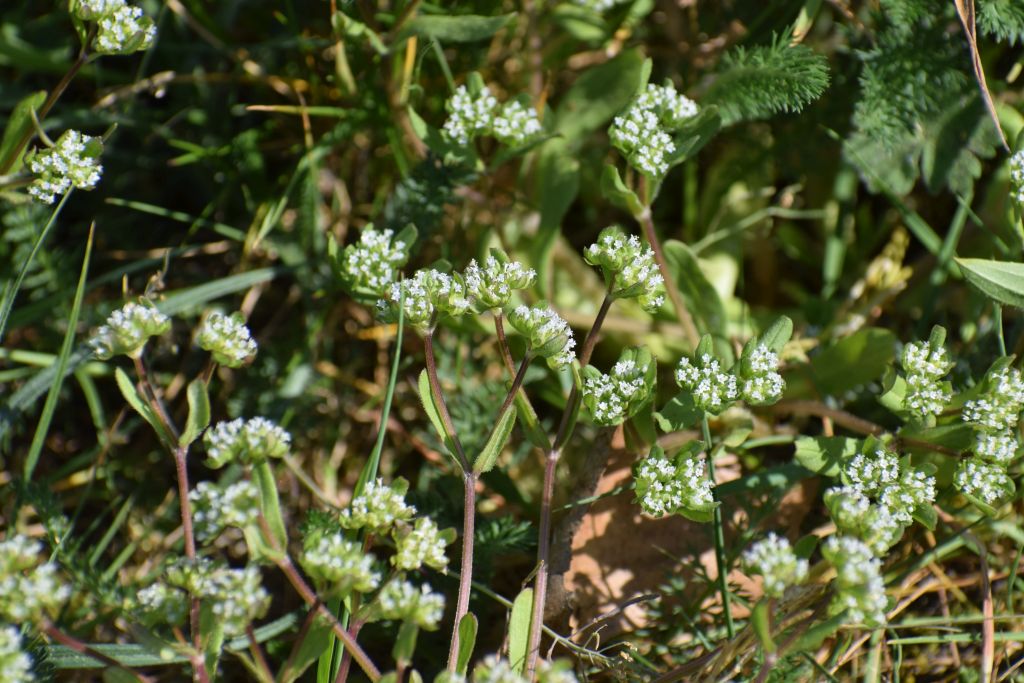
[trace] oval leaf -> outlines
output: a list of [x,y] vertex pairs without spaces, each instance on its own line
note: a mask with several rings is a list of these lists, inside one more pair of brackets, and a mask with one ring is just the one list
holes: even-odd
[[207,387],[206,383],[200,379],[194,379],[187,388],[187,399],[189,411],[185,429],[179,440],[179,445],[184,447],[193,443],[208,425],[210,420],[210,406]]
[[1020,308],[1024,308],[1024,263],[1007,262],[979,259],[965,259],[957,258],[956,260],[968,282],[995,302]]
[[531,621],[531,617],[534,592],[532,588],[526,588],[519,593],[513,604],[509,624],[508,642],[509,646],[508,655],[510,664],[513,670],[521,674],[525,666]]
[[508,440],[516,420],[517,410],[510,405],[499,418],[489,438],[480,454],[476,459],[473,466],[474,473],[478,475],[492,469],[497,459]]

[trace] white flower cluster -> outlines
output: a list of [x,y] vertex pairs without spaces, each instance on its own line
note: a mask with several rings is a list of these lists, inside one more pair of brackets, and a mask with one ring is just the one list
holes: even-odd
[[547,306],[530,307],[521,304],[508,315],[510,324],[514,329],[527,338],[530,350],[540,356],[546,359],[551,368],[556,369],[570,365],[575,357],[574,350],[576,343],[568,323]]
[[438,526],[428,517],[417,518],[411,529],[396,530],[395,534],[396,546],[396,552],[391,560],[396,569],[409,571],[418,569],[425,565],[441,571],[447,566],[448,560],[445,550],[448,543]]
[[162,625],[177,626],[184,623],[188,613],[188,602],[187,595],[181,590],[161,582],[157,582],[139,591],[136,596],[137,602],[144,621],[147,625]]
[[251,565],[239,570],[221,566],[204,565],[193,585],[196,595],[212,604],[211,610],[217,622],[222,625],[226,635],[235,636],[244,633],[248,624],[265,614],[271,601],[271,596],[261,584],[261,573],[257,566]]
[[465,85],[461,85],[446,104],[450,116],[442,128],[445,137],[465,146],[477,137],[490,134],[507,146],[518,146],[528,142],[537,137],[542,131],[537,111],[532,107],[528,107],[516,100],[511,100],[500,106],[488,87],[481,88],[478,95],[474,96]]
[[30,658],[22,649],[21,635],[18,629],[12,626],[1,626],[0,631],[0,683],[26,683],[36,680],[31,671],[32,662]]
[[778,356],[764,344],[759,344],[754,348],[746,362],[741,364],[742,382],[741,396],[749,405],[764,405],[776,402],[781,398],[785,387],[785,382],[777,370],[779,363]]
[[856,536],[876,554],[881,555],[901,538],[906,528],[912,524],[915,510],[920,506],[930,505],[934,501],[936,493],[935,478],[920,470],[901,467],[898,456],[882,448],[876,448],[873,453],[858,453],[845,464],[842,473],[847,485],[826,490],[824,499],[834,522],[842,532]]
[[116,355],[124,354],[134,358],[141,354],[149,337],[163,334],[170,329],[171,323],[169,318],[150,305],[129,302],[120,309],[113,311],[102,326],[98,328],[89,343],[95,355],[102,359],[108,359]]
[[654,361],[649,352],[644,349],[626,349],[613,367],[610,374],[603,374],[591,367],[584,371],[583,388],[583,400],[595,422],[600,425],[611,426],[620,424],[631,416],[649,399],[653,392],[655,374]]
[[396,239],[391,229],[379,230],[369,227],[362,232],[358,241],[346,247],[340,259],[342,277],[353,290],[364,292],[379,297],[384,296],[396,280],[399,269],[408,261],[408,250],[411,245],[406,244],[404,240]]
[[751,546],[742,556],[742,562],[748,573],[761,575],[764,580],[764,592],[771,597],[781,597],[787,587],[800,584],[806,579],[809,567],[807,559],[796,558],[788,540],[770,532],[767,537]]
[[209,482],[200,482],[189,494],[192,510],[196,538],[204,543],[215,537],[228,527],[244,528],[257,523],[260,510],[260,495],[256,486],[250,481],[243,480],[223,487]]
[[397,318],[397,308],[401,300],[404,311],[404,318],[407,323],[422,329],[430,328],[434,323],[435,314],[447,314],[454,317],[462,315],[469,311],[471,305],[461,276],[455,276],[433,269],[420,269],[412,277],[392,284],[387,299],[378,301],[378,308],[382,317],[389,320]]
[[722,369],[719,361],[708,353],[703,353],[699,359],[692,360],[684,356],[680,361],[675,373],[677,384],[691,392],[696,406],[709,413],[718,414],[730,406],[739,396],[737,378],[728,371]]
[[198,346],[211,353],[215,362],[228,367],[239,367],[256,355],[257,345],[253,338],[240,313],[229,316],[213,311],[203,321],[196,333],[195,339]]
[[618,226],[611,226],[602,230],[596,242],[584,249],[584,258],[590,264],[601,268],[613,298],[636,298],[645,311],[654,312],[664,304],[664,280],[656,263],[653,250],[634,235],[627,236]]
[[823,555],[836,568],[837,574],[835,581],[836,593],[833,603],[833,609],[838,612],[845,610],[850,623],[862,624],[873,627],[885,625],[886,621],[886,610],[888,602],[881,573],[881,561],[873,556],[870,549],[860,540],[847,536],[833,536],[823,545]]
[[536,279],[535,270],[524,267],[521,263],[509,260],[501,252],[494,251],[486,258],[482,268],[475,259],[471,260],[463,275],[468,296],[475,310],[482,312],[489,310],[501,309],[508,305],[515,290],[521,290],[532,286]]
[[1024,205],[1024,150],[1017,152],[1010,157],[1010,175],[1013,186],[1014,198],[1018,203]]
[[99,182],[103,169],[99,162],[103,147],[101,139],[73,130],[64,131],[51,148],[31,151],[26,160],[29,169],[38,176],[30,185],[28,191],[31,196],[38,201],[47,204],[52,204],[57,196],[65,194],[72,188],[87,190],[93,189]]
[[410,582],[403,580],[392,580],[382,588],[377,597],[377,608],[382,619],[413,623],[417,626],[429,630],[435,630],[443,615],[445,599],[442,594],[432,592],[429,586],[423,584],[418,588]]
[[204,437],[209,467],[219,468],[230,462],[240,462],[246,464],[256,464],[268,458],[280,458],[288,453],[291,442],[290,434],[266,418],[258,417],[247,420],[240,418],[227,422],[221,422],[206,431]]
[[505,104],[493,121],[492,128],[494,136],[501,143],[510,147],[520,146],[536,138],[543,130],[536,110],[532,107],[527,107],[513,99]]
[[57,578],[57,567],[53,562],[37,563],[43,548],[42,544],[20,534],[11,536],[0,542],[0,621],[19,624],[35,621],[45,614],[53,615],[70,596],[70,588]]
[[984,391],[980,396],[965,403],[962,414],[964,421],[971,423],[977,432],[973,457],[959,463],[954,482],[958,489],[966,495],[989,505],[995,505],[1015,490],[1012,479],[1006,473],[1008,467],[1015,461],[1020,450],[1018,435],[1020,414],[1024,406],[1024,378],[1019,371],[1013,368],[1003,368],[991,373],[986,379]]
[[[487,656],[475,666],[471,679],[472,683],[531,683],[528,679],[516,672],[507,659],[494,654]],[[548,661],[540,658],[537,669],[537,683],[578,683],[578,679],[573,672],[571,663],[565,660]]]
[[634,476],[636,487],[636,500],[647,514],[658,517],[686,510],[702,511],[710,509],[714,504],[711,483],[706,476],[704,459],[699,456],[691,456],[678,463],[653,452],[649,457],[638,463]]
[[671,134],[682,126],[686,121],[697,114],[697,105],[669,85],[661,86],[649,84],[646,90],[633,101],[625,113],[615,118],[609,132],[611,142],[626,158],[630,165],[648,176],[657,178],[663,176],[669,169],[669,159],[676,149]]
[[339,521],[343,527],[350,529],[362,529],[369,533],[379,535],[388,533],[396,523],[410,520],[416,512],[414,507],[406,503],[404,497],[405,493],[404,484],[395,483],[387,487],[380,478],[374,482],[368,482],[362,494],[352,500],[348,508],[341,513]]
[[949,384],[941,381],[951,368],[953,364],[943,347],[932,348],[930,342],[914,342],[906,345],[902,354],[901,363],[906,374],[907,392],[905,400],[907,407],[920,417],[940,414],[953,396]]
[[1012,479],[1008,476],[1004,467],[975,458],[971,458],[960,462],[954,477],[954,484],[964,494],[990,505],[994,505],[1007,497],[1015,489]]
[[93,47],[98,54],[128,54],[150,48],[155,39],[156,29],[152,20],[145,16],[139,7],[128,5],[125,0],[79,0],[74,8],[75,14],[82,20],[95,21],[97,25],[96,37]]
[[381,574],[375,570],[373,557],[364,552],[362,543],[346,539],[341,532],[321,536],[315,539],[304,550],[300,558],[301,564],[308,574],[325,590],[334,595],[344,597],[353,591],[364,593],[374,590],[380,584]]

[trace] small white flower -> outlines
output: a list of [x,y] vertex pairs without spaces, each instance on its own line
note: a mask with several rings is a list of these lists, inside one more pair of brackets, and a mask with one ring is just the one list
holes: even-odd
[[509,314],[509,322],[514,329],[527,338],[530,350],[546,359],[550,367],[557,369],[570,365],[575,358],[574,349],[576,344],[569,324],[553,310],[545,306],[530,307],[521,304]]
[[467,295],[478,312],[489,310],[501,309],[509,303],[514,291],[525,289],[533,285],[536,279],[536,272],[518,262],[508,260],[499,252],[497,256],[493,253],[486,258],[482,268],[475,259],[471,260],[464,274],[464,278]]
[[393,580],[384,586],[377,597],[377,604],[382,619],[412,622],[421,628],[432,630],[436,628],[443,615],[445,600],[443,595],[432,592],[428,585],[422,585],[418,588],[409,582],[402,580]]
[[657,178],[662,176],[669,170],[669,156],[677,150],[670,134],[677,130],[689,119],[697,115],[697,105],[670,86],[651,85],[635,99],[624,113],[614,118],[609,134],[611,142],[623,155],[632,166],[648,176]]
[[1007,466],[1016,458],[1020,445],[1014,432],[1008,431],[1004,432],[988,433],[983,432],[978,434],[975,444],[975,453],[983,459],[996,464]]
[[250,330],[244,323],[240,314],[229,316],[214,311],[205,318],[196,333],[195,339],[198,346],[210,352],[217,363],[230,367],[238,367],[256,355],[257,345],[252,338]]
[[99,161],[103,146],[101,139],[83,134],[75,130],[68,130],[59,137],[52,147],[31,152],[26,159],[29,169],[38,176],[29,187],[28,191],[31,196],[42,203],[51,204],[55,201],[56,197],[64,194],[72,188],[87,190],[93,189],[99,182],[103,169]]
[[542,129],[537,112],[533,107],[524,107],[520,102],[513,100],[506,103],[501,109],[500,113],[494,118],[492,126],[493,134],[501,143],[511,147],[520,146],[531,141],[541,133]]
[[260,507],[260,495],[256,486],[249,481],[243,480],[223,487],[207,482],[201,482],[190,492],[189,497],[192,507],[193,520],[196,538],[204,543],[220,534],[227,527],[245,528],[258,522]]
[[471,305],[462,279],[434,269],[420,269],[412,277],[392,284],[389,291],[387,300],[382,299],[378,303],[378,308],[385,319],[397,319],[397,306],[402,302],[405,322],[423,329],[429,328],[433,324],[436,313],[444,313],[454,317],[460,316],[470,311]]
[[1013,483],[1002,467],[973,458],[960,462],[954,477],[954,484],[963,493],[991,505],[999,503],[1013,487]]
[[376,230],[371,227],[363,230],[358,241],[346,247],[341,257],[342,276],[354,290],[364,290],[378,296],[384,296],[396,280],[399,269],[407,262],[409,246],[403,240],[395,239],[392,229]]
[[984,394],[965,403],[962,414],[963,421],[973,423],[983,430],[997,432],[1011,431],[1016,429],[1022,408],[1024,408],[1024,379],[1019,371],[1013,368],[1006,368],[987,377],[987,389]]
[[872,455],[858,453],[846,463],[843,469],[845,475],[851,486],[860,490],[866,495],[873,495],[888,485],[898,483],[900,475],[900,466],[898,457],[893,453],[880,448]]
[[31,671],[32,663],[30,658],[22,649],[22,641],[20,631],[13,626],[0,626],[0,683],[26,683],[36,680]]
[[156,28],[152,20],[144,16],[141,8],[125,4],[121,4],[108,13],[97,19],[97,32],[94,47],[99,54],[128,54],[151,47],[156,38]]
[[388,533],[397,522],[410,520],[416,512],[415,508],[404,501],[404,491],[395,485],[386,486],[380,478],[373,482],[369,482],[361,495],[352,500],[348,508],[341,513],[340,522],[343,527],[351,529],[364,529],[367,533],[380,534]]
[[169,586],[165,583],[157,582],[139,591],[136,597],[139,608],[146,623],[150,625],[163,625],[178,626],[183,624],[188,614],[188,602],[187,595],[177,588]]
[[635,411],[649,399],[654,389],[653,370],[650,365],[655,361],[645,349],[626,349],[609,374],[598,373],[591,367],[584,372],[583,389],[583,399],[596,423],[606,426],[615,426],[633,415]]
[[737,378],[729,372],[722,369],[719,361],[709,354],[703,354],[700,358],[694,361],[686,357],[681,358],[675,373],[676,382],[682,387],[690,391],[697,406],[703,410],[717,414],[721,412],[739,398]]
[[409,571],[418,569],[425,564],[435,569],[440,570],[447,566],[448,560],[445,554],[446,542],[436,524],[429,518],[417,518],[411,530],[396,535],[396,552],[391,561],[397,569]]
[[373,557],[364,552],[362,544],[356,541],[347,539],[340,532],[317,537],[303,552],[300,558],[303,568],[329,592],[335,595],[346,596],[353,591],[364,593],[374,590],[380,584],[381,574],[375,570]]
[[152,306],[130,302],[121,308],[111,313],[105,324],[98,328],[89,343],[98,358],[107,359],[120,354],[137,357],[141,354],[149,337],[163,334],[171,328],[170,319]]
[[743,555],[743,563],[749,573],[763,575],[765,593],[774,597],[781,597],[788,586],[800,584],[805,580],[809,569],[807,560],[796,557],[787,539],[770,532],[767,537],[751,546]]
[[472,139],[489,132],[493,124],[495,111],[499,103],[485,86],[477,97],[472,96],[466,86],[462,85],[458,87],[456,91],[448,101],[446,107],[449,112],[449,117],[443,127],[443,133],[449,139],[464,145],[468,144]]
[[240,418],[231,421],[218,423],[207,431],[204,436],[209,466],[219,468],[230,462],[240,462],[246,464],[255,464],[270,458],[280,458],[288,453],[291,442],[290,434],[266,418],[258,417],[247,420]]
[[706,475],[704,459],[699,456],[688,457],[678,467],[673,461],[661,456],[653,454],[638,464],[634,475],[637,500],[644,512],[652,516],[658,517],[679,512],[683,510],[708,510],[713,504],[712,485]]
[[1010,172],[1011,182],[1013,186],[1012,191],[1013,198],[1020,204],[1024,205],[1024,150],[1017,152],[1010,157]]

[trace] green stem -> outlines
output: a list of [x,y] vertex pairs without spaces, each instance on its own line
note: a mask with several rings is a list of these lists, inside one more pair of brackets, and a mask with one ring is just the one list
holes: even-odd
[[994,320],[998,337],[998,342],[1001,356],[1006,356],[1007,354],[1003,326],[1003,313],[1001,304],[997,303],[994,303]]
[[[732,639],[735,635],[735,631],[731,612],[730,597],[728,585],[728,567],[724,547],[724,533],[722,517],[721,504],[714,508],[713,517],[713,527],[716,562],[723,612],[725,617],[728,637]],[[714,491],[715,483],[715,475],[712,439],[707,414],[703,412],[701,420],[702,433],[707,462],[708,476]]]

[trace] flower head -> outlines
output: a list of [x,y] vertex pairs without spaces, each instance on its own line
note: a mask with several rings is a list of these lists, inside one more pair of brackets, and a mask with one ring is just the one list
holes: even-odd
[[989,505],[995,505],[1006,499],[1015,489],[1013,482],[1001,466],[985,462],[977,458],[971,458],[960,462],[954,476],[954,484],[965,495]]
[[116,355],[123,354],[136,358],[141,354],[149,337],[164,334],[170,329],[171,323],[169,318],[150,305],[131,302],[110,314],[105,324],[98,328],[89,342],[96,356],[102,359],[108,359]]
[[73,187],[77,189],[91,190],[98,184],[103,170],[99,160],[103,150],[103,144],[100,138],[85,135],[75,130],[67,130],[59,137],[53,147],[31,151],[26,158],[27,167],[37,176],[29,187],[28,193],[38,201],[47,204],[52,204],[57,196],[65,194]]
[[521,305],[510,312],[508,318],[512,327],[521,334],[526,337],[531,351],[546,359],[551,368],[556,369],[567,366],[574,360],[575,339],[567,322],[551,309],[543,305],[532,307]]
[[949,372],[953,364],[942,345],[930,342],[915,342],[907,344],[901,357],[901,363],[906,374],[907,391],[905,399],[905,406],[920,418],[940,414],[953,396],[949,384],[940,380]]
[[460,85],[445,105],[449,112],[449,117],[443,127],[443,133],[449,139],[464,145],[468,144],[471,140],[490,131],[493,124],[495,112],[498,106],[498,102],[487,87],[483,87],[475,97],[465,85]]
[[210,352],[217,363],[230,367],[238,367],[255,357],[258,345],[252,338],[249,328],[245,324],[241,314],[227,316],[217,312],[212,312],[203,321],[196,333],[195,340],[198,346]]
[[722,369],[720,362],[709,353],[703,353],[698,357],[681,359],[675,373],[677,383],[692,394],[696,407],[713,414],[719,414],[739,398],[737,378],[731,373]]
[[654,257],[654,251],[634,235],[627,236],[617,225],[603,229],[596,242],[584,249],[584,258],[590,264],[601,268],[612,298],[636,298],[643,308],[650,312],[656,311],[664,303],[664,281]]
[[1020,448],[1020,444],[1014,432],[1009,431],[1003,432],[982,432],[977,435],[974,451],[977,456],[989,462],[1006,467],[1015,459]]
[[1024,403],[1024,378],[1019,371],[1013,368],[1004,368],[989,374],[986,380],[985,390],[980,396],[965,403],[962,415],[964,421],[974,423],[976,427],[984,431],[1001,432],[1016,429]]
[[445,554],[445,548],[454,538],[442,532],[430,518],[417,518],[412,528],[395,529],[396,552],[391,560],[397,569],[409,571],[418,569],[425,565],[441,571],[447,566],[448,560]]
[[22,640],[19,630],[13,626],[0,626],[0,680],[4,683],[27,683],[36,679],[31,671],[32,663],[31,659],[22,649]]
[[406,322],[421,329],[430,329],[435,322],[435,315],[444,313],[457,318],[470,310],[470,301],[467,297],[466,288],[460,275],[450,275],[434,269],[420,269],[412,277],[392,284],[387,297],[378,302],[378,309],[385,320],[397,320],[397,309],[400,301],[404,311],[404,318]]
[[884,625],[886,621],[887,600],[884,583],[881,576],[881,561],[874,557],[869,547],[858,539],[847,536],[832,536],[824,545],[822,551],[826,559],[836,568],[837,574],[835,582],[836,595],[833,601],[834,611],[846,611],[849,622],[877,626]]
[[208,430],[204,435],[209,467],[219,468],[230,462],[239,462],[245,464],[256,464],[270,458],[280,458],[288,453],[291,442],[290,434],[265,418],[258,417],[247,420],[240,418],[227,422],[220,422]]
[[638,463],[634,472],[636,499],[645,513],[656,517],[688,511],[709,511],[714,505],[711,483],[706,476],[704,460],[698,455],[685,456],[674,461],[667,458],[657,449],[646,458]]
[[126,4],[126,0],[78,0],[72,3],[72,10],[75,16],[85,21],[94,20],[111,14]]
[[765,405],[774,403],[780,399],[785,388],[785,382],[777,370],[779,363],[777,354],[769,349],[765,344],[758,344],[744,357],[740,367],[741,395],[744,401],[751,405]]
[[384,485],[382,479],[367,483],[362,494],[352,500],[348,508],[341,513],[339,521],[342,526],[349,529],[363,529],[368,533],[387,534],[396,523],[410,520],[416,512],[414,507],[406,503],[404,497],[408,484],[403,480],[397,480],[389,486]]
[[583,401],[596,423],[605,426],[613,426],[621,423],[630,417],[645,403],[651,398],[655,387],[656,369],[655,361],[647,349],[625,349],[609,374],[604,374],[592,366],[585,369],[583,375]]
[[223,626],[226,635],[233,636],[244,633],[248,624],[265,614],[271,601],[271,596],[261,584],[261,574],[258,567],[251,565],[241,569],[222,567],[213,567],[204,572],[197,582],[195,593],[209,603],[215,620]]
[[125,55],[147,49],[152,46],[156,36],[156,28],[154,22],[143,14],[141,8],[124,4],[97,19],[97,32],[94,48],[98,54],[114,54]]
[[193,520],[196,537],[200,542],[205,542],[217,536],[227,527],[243,528],[257,523],[260,510],[260,495],[256,486],[249,481],[243,480],[226,486],[220,486],[207,482],[201,482],[190,492],[189,497],[192,506]]
[[381,576],[376,570],[373,556],[364,552],[362,544],[353,540],[346,539],[341,532],[321,535],[317,534],[305,539],[303,552],[299,560],[307,573],[325,590],[342,598],[353,591],[364,593],[374,590],[380,584]]
[[535,108],[525,106],[518,101],[512,100],[504,104],[492,123],[492,130],[494,135],[501,143],[511,147],[524,145],[534,139],[543,131]]
[[377,609],[382,619],[414,623],[421,628],[432,630],[436,628],[443,615],[445,600],[442,594],[432,592],[429,586],[423,584],[418,588],[410,582],[402,580],[392,580],[383,587],[377,597]]
[[186,593],[180,589],[161,582],[157,582],[139,591],[136,596],[139,609],[143,622],[150,626],[159,625],[179,626],[183,624],[188,614],[188,601]]
[[796,557],[787,539],[770,532],[767,537],[751,546],[743,555],[743,565],[749,573],[762,575],[764,579],[764,590],[767,595],[774,597],[781,597],[788,586],[796,585],[803,582],[808,572],[808,563],[806,559]]
[[43,549],[42,544],[22,535],[13,535],[0,542],[0,620],[18,624],[35,621],[46,615],[53,615],[70,596],[70,588],[57,578],[57,566],[51,562],[38,563]]
[[527,268],[518,262],[509,260],[505,254],[498,250],[492,250],[481,267],[475,259],[471,261],[464,274],[467,295],[476,311],[481,312],[489,310],[501,309],[508,305],[515,290],[521,290],[532,286],[536,279],[536,272],[532,269]]
[[406,232],[396,237],[391,229],[377,230],[371,226],[363,230],[358,241],[345,247],[339,259],[342,279],[351,291],[365,293],[370,296],[381,297],[387,293],[397,278],[399,270],[408,261],[408,252],[411,245],[406,242]]
[[670,84],[660,86],[649,84],[644,92],[635,99],[624,113],[614,119],[608,134],[612,143],[626,158],[629,164],[649,177],[660,178],[668,171],[671,155],[677,150],[671,134],[679,129],[689,119],[698,114],[696,104],[676,91]]
[[843,466],[843,475],[850,485],[868,495],[874,495],[886,486],[898,482],[900,475],[900,465],[898,457],[893,453],[882,448],[877,448],[873,454],[863,453],[858,453]]

